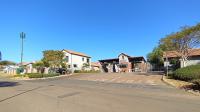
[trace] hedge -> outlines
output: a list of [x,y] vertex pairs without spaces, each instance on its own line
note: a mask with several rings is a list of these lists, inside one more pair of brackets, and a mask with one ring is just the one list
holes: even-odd
[[50,77],[59,76],[59,74],[46,74],[34,73],[30,73],[26,75],[30,78],[39,78]]
[[173,77],[174,78],[180,80],[186,81],[190,81],[198,79],[200,79],[200,65],[194,65],[190,66],[178,69],[174,72]]

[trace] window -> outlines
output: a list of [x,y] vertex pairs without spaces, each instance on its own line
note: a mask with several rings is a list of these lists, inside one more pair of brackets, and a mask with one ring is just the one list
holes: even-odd
[[124,56],[122,56],[123,61],[124,60]]
[[119,68],[127,68],[129,66],[126,64],[121,64],[120,63]]
[[77,68],[77,64],[72,65],[75,67],[73,68]]
[[87,63],[90,63],[90,61],[88,57],[87,59]]
[[69,62],[69,56],[66,56],[65,60],[67,61],[65,62]]
[[83,62],[85,58],[83,56],[82,60]]

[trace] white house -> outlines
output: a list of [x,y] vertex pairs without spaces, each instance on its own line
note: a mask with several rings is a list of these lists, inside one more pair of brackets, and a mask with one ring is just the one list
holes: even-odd
[[[83,53],[73,51],[69,50],[61,50],[64,52],[65,56],[65,60],[67,64],[67,68],[74,70],[80,70],[84,69],[87,70],[91,70],[91,57]],[[84,66],[87,65],[89,66]]]

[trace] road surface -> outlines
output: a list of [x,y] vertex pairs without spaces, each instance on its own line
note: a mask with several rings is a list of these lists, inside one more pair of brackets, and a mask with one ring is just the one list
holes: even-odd
[[169,86],[163,83],[154,85],[146,83],[123,83],[103,82],[97,81],[79,80],[75,78],[65,77],[60,78],[43,80],[25,81],[14,81],[7,79],[0,79],[0,112],[200,112],[200,96],[195,96],[182,90],[177,89]]

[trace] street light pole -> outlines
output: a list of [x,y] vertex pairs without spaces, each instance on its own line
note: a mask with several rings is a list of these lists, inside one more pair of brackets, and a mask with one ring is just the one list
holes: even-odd
[[20,32],[21,45],[21,66],[23,62],[23,58],[24,46],[24,40],[26,36],[26,35],[23,31],[21,34]]
[[166,55],[166,74],[168,78],[168,70],[169,62],[167,54]]

